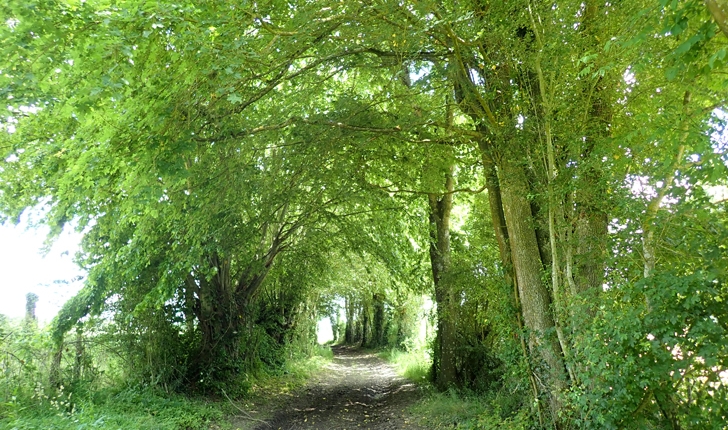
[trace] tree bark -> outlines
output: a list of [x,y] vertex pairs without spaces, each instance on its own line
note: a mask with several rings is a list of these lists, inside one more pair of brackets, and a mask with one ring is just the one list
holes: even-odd
[[382,294],[375,293],[373,296],[373,309],[374,313],[373,318],[373,323],[372,346],[377,347],[385,345],[385,315],[384,298]]
[[346,320],[345,333],[344,340],[346,344],[353,344],[355,340],[355,329],[354,312],[354,308],[351,297],[346,297],[345,302],[346,316]]
[[[610,99],[612,83],[609,76],[597,78],[583,90],[587,103],[584,142],[575,156],[579,159],[579,177],[574,198],[576,209],[573,224],[573,232],[575,239],[575,252],[569,255],[575,264],[573,275],[574,292],[581,295],[588,292],[597,294],[601,291],[604,279],[608,226],[608,215],[604,199],[607,189],[599,161],[593,160],[595,148],[611,135],[611,126],[613,115],[612,103]],[[586,40],[585,52],[590,52],[601,47],[599,21],[604,11],[603,3],[590,0],[586,2],[582,29],[582,33]]]
[[361,310],[361,308],[358,303],[353,307],[354,317],[354,332],[353,343],[361,346],[363,339],[364,327],[363,320],[363,316]]
[[76,328],[75,351],[75,357],[73,371],[73,377],[74,381],[78,381],[81,379],[82,373],[84,349],[83,340],[83,331],[80,326]]
[[[276,253],[270,253],[264,260],[263,268],[252,269],[257,263],[253,263],[237,280],[233,277],[231,259],[222,257],[213,252],[205,262],[215,269],[215,274],[209,281],[204,274],[190,277],[186,282],[186,288],[197,292],[196,302],[193,307],[200,336],[200,345],[192,357],[188,371],[188,377],[193,385],[203,380],[215,379],[217,375],[224,379],[228,378],[226,372],[235,370],[235,361],[243,357],[240,354],[241,341],[246,331],[253,323],[250,319],[252,302],[256,292],[265,279]],[[203,378],[203,374],[209,375]]]
[[26,308],[25,321],[26,325],[31,326],[37,324],[36,309],[36,305],[39,298],[36,294],[32,293],[26,293]]
[[549,390],[549,401],[553,415],[557,417],[561,407],[559,396],[566,386],[565,369],[560,346],[552,332],[555,326],[550,307],[550,298],[549,291],[542,281],[543,269],[536,237],[530,205],[527,198],[529,190],[523,166],[516,161],[503,157],[499,165],[499,180],[502,196],[502,202],[511,250],[511,256],[523,314],[525,326],[530,331],[529,348],[533,357],[540,357],[543,368],[539,371]]
[[[511,255],[508,233],[504,215],[500,187],[495,166],[485,155],[482,156],[484,166],[491,218],[495,234],[499,249],[499,254],[504,267],[504,275],[509,285],[513,285],[513,279]],[[484,153],[486,151],[481,145],[481,149]]]
[[430,227],[430,258],[435,289],[435,297],[437,317],[437,331],[433,365],[434,382],[439,389],[444,390],[457,383],[456,351],[457,343],[456,321],[457,317],[457,303],[454,297],[452,281],[447,276],[451,265],[450,232],[450,218],[452,207],[452,191],[454,187],[454,181],[452,176],[453,168],[452,166],[446,176],[446,194],[429,194],[428,198],[430,211],[429,215]]
[[368,347],[372,347],[372,333],[371,320],[368,303],[366,301],[362,303],[360,310],[362,317],[362,337],[361,342],[362,346]]
[[[518,289],[515,281],[508,232],[504,214],[500,187],[496,169],[494,164],[485,153],[487,149],[483,141],[480,145],[485,173],[491,218],[496,238],[499,248],[500,257],[503,267],[504,278],[507,284],[513,291],[514,304],[516,309],[516,320],[518,329],[523,332],[523,326]],[[539,394],[539,389],[529,363],[529,380],[534,397],[537,401]],[[527,362],[529,357],[528,350],[522,335],[519,334],[520,342],[523,355]],[[543,422],[542,412],[538,402],[536,402],[539,420],[542,426]]]
[[728,0],[706,0],[705,2],[708,9],[711,15],[725,36],[728,37]]
[[49,385],[51,390],[57,389],[61,383],[61,365],[63,353],[64,345],[63,339],[56,342],[54,352],[52,358],[49,375]]
[[338,309],[337,307],[336,314],[329,315],[330,325],[331,323],[332,333],[333,339],[332,340],[334,344],[338,342],[339,334],[339,320]]

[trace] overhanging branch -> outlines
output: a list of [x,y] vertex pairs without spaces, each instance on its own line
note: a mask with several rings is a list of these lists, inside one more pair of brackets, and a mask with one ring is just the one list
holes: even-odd
[[392,186],[383,186],[375,184],[367,183],[371,186],[385,191],[389,193],[396,194],[401,193],[423,195],[430,195],[434,194],[439,195],[449,195],[457,193],[461,193],[478,194],[486,190],[487,186],[485,185],[477,189],[464,188],[454,189],[453,190],[444,192],[440,191],[424,191],[418,190],[396,189],[391,189]]

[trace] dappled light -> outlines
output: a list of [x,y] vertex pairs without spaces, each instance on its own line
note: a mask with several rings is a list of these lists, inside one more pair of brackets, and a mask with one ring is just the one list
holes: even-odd
[[[60,289],[66,302],[49,323],[37,316],[49,298],[25,294],[26,306],[10,318],[0,314],[0,428],[260,429],[264,428],[657,429],[725,430],[728,419],[728,90],[728,0],[635,0],[628,2],[585,0],[405,0],[119,1],[7,0],[0,7],[0,99],[0,223],[11,225],[33,213],[50,242],[75,231],[82,242],[73,260],[83,275]],[[55,270],[48,264],[36,264],[23,278]],[[16,262],[15,245],[2,243],[4,259]]]
[[267,428],[343,429],[359,427],[382,429],[415,429],[422,428],[415,424],[415,418],[408,413],[406,408],[422,395],[414,384],[397,375],[390,365],[373,353],[346,347],[336,347],[333,361],[325,366],[322,373],[309,382],[304,394],[291,399],[268,423],[259,425],[260,430]]

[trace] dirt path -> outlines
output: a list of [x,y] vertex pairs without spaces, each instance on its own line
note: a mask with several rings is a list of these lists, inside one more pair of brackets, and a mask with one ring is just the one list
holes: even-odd
[[371,352],[345,347],[335,347],[333,363],[328,364],[321,374],[313,378],[307,386],[295,395],[267,420],[267,424],[259,424],[256,430],[279,429],[283,430],[314,429],[326,430],[345,429],[419,429],[405,409],[420,398],[422,393],[414,384],[398,376],[389,364]]

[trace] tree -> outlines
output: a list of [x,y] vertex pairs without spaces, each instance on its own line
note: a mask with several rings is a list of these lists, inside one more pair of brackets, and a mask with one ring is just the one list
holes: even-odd
[[[187,316],[187,328],[195,332],[187,378],[195,385],[217,360],[236,361],[245,326],[249,327],[252,304],[277,257],[300,238],[305,228],[325,222],[329,210],[345,196],[354,197],[356,184],[343,178],[356,176],[345,170],[356,167],[336,144],[337,128],[318,126],[319,108],[313,105],[302,117],[300,107],[317,100],[318,72],[333,72],[350,53],[345,48],[327,45],[344,15],[301,4],[298,19],[310,28],[284,32],[252,6],[233,15],[233,23],[219,13],[223,4],[207,5],[203,9],[156,6],[151,10],[131,2],[118,9],[88,3],[76,8],[54,3],[54,27],[69,30],[63,34],[47,28],[14,60],[9,91],[18,106],[36,106],[38,111],[23,120],[23,126],[9,137],[11,152],[22,157],[4,172],[3,208],[14,217],[33,202],[43,198],[49,208],[47,221],[58,228],[74,217],[90,230],[84,242],[84,263],[90,271],[87,299],[93,300],[68,315],[76,320],[119,293],[128,302],[123,312],[138,312],[172,303]],[[40,71],[62,68],[49,86],[41,79],[30,84],[17,78],[37,66],[34,60],[48,43],[66,48],[54,50]],[[15,17],[6,38],[19,43],[36,24],[33,9],[11,3]],[[271,94],[298,94],[290,83],[308,75],[310,101],[271,99]],[[199,20],[209,23],[205,30],[188,24]],[[85,49],[99,37],[103,44]],[[306,57],[322,55],[311,64]],[[230,53],[243,49],[245,56]],[[110,59],[115,66],[103,67]],[[259,37],[244,36],[254,31]]]
[[[682,428],[720,416],[722,408],[700,409],[689,394],[719,405],[697,382],[725,364],[725,352],[716,345],[723,329],[724,264],[724,202],[711,200],[711,187],[726,185],[726,144],[720,134],[724,125],[726,44],[720,1],[609,3],[572,1],[444,2],[271,2],[247,5],[219,2],[187,6],[129,1],[115,7],[92,1],[74,7],[61,2],[7,3],[3,45],[0,79],[11,109],[3,118],[2,150],[5,162],[0,173],[0,211],[7,220],[38,204],[47,206],[47,223],[57,231],[73,219],[86,231],[82,263],[90,270],[89,283],[55,320],[57,344],[81,316],[108,308],[131,327],[127,334],[174,346],[176,357],[186,365],[180,385],[203,385],[238,373],[244,361],[277,361],[256,347],[265,343],[275,350],[310,336],[310,327],[300,321],[324,307],[321,301],[346,299],[346,341],[382,346],[388,327],[407,325],[403,307],[415,293],[431,291],[437,304],[438,336],[433,348],[433,375],[439,388],[476,385],[472,380],[494,378],[498,362],[524,371],[539,425],[560,428],[573,418],[619,426],[635,423]],[[486,203],[485,190],[489,212],[468,216],[466,231],[450,222],[457,207],[474,213]],[[675,347],[712,362],[674,358]],[[502,352],[505,344],[523,357]]]
[[26,296],[26,307],[25,320],[26,324],[33,324],[37,323],[37,318],[35,313],[36,309],[36,305],[39,298],[35,293],[27,293]]

